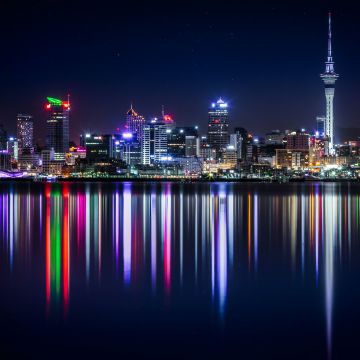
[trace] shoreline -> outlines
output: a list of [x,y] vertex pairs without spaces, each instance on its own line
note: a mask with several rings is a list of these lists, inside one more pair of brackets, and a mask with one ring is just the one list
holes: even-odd
[[51,180],[42,180],[31,178],[4,178],[0,179],[0,183],[19,182],[44,183],[56,183],[69,182],[90,183],[97,182],[112,183],[116,182],[123,183],[127,182],[140,183],[152,182],[161,183],[165,182],[182,183],[258,183],[272,183],[277,184],[300,183],[321,183],[326,182],[349,183],[359,183],[360,179],[307,179],[303,178],[297,179],[289,179],[285,181],[270,179],[194,179],[160,178],[119,178],[115,177],[107,178],[63,178]]

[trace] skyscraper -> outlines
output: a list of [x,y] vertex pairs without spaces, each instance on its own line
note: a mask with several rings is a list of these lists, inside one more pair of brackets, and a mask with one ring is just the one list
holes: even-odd
[[135,133],[137,134],[139,138],[141,138],[142,132],[142,128],[145,123],[145,118],[137,113],[133,108],[132,103],[130,108],[126,114],[125,118],[126,126],[126,131],[130,133]]
[[172,129],[167,128],[168,142],[167,140],[168,155],[175,158],[184,157],[186,156],[186,137],[192,136],[198,139],[198,127],[197,126],[193,127],[176,127]]
[[156,120],[152,120],[143,126],[143,132],[141,142],[141,160],[142,164],[147,165],[162,161],[167,158],[167,135],[168,137],[167,129],[168,131],[167,125],[163,122],[157,122]]
[[47,103],[45,107],[48,113],[47,126],[47,137],[46,141],[47,149],[49,150],[53,149],[54,153],[54,160],[65,160],[65,155],[69,148],[69,121],[70,103],[68,98],[68,101],[63,101],[55,98],[47,97]]
[[325,135],[325,130],[326,116],[317,116],[316,119],[316,136],[319,137],[324,137]]
[[217,102],[212,104],[208,112],[208,142],[211,148],[216,149],[217,152],[224,150],[227,146],[229,141],[228,130],[228,104],[220,98]]
[[34,128],[33,117],[29,115],[18,114],[17,117],[17,134],[18,146],[18,150],[20,154],[31,153],[33,152],[33,132]]
[[328,51],[327,60],[325,63],[325,72],[322,74],[320,76],[324,83],[325,87],[326,109],[325,134],[329,139],[329,152],[332,156],[335,153],[334,148],[334,124],[333,103],[335,87],[335,83],[339,75],[335,73],[333,60],[332,55],[332,43],[331,20],[331,13],[329,13],[328,22]]
[[3,124],[0,124],[0,151],[3,150],[5,150],[7,147],[7,132],[4,127]]

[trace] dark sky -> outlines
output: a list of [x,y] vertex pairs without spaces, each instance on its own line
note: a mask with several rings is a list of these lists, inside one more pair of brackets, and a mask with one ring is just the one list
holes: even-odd
[[327,11],[333,11],[333,41],[335,69],[341,75],[336,85],[335,107],[336,125],[346,127],[358,126],[360,106],[358,85],[360,81],[360,73],[357,69],[360,57],[360,4],[343,1],[226,1],[207,2],[168,1],[164,4],[153,1],[86,1],[2,1],[0,14],[1,64],[0,85],[2,89],[0,119],[11,133],[15,133],[15,119],[18,112],[34,114],[37,136],[43,137],[46,117],[43,107],[46,96],[63,97],[69,92],[72,98],[71,138],[77,141],[79,135],[84,129],[107,134],[122,125],[123,115],[132,100],[137,111],[146,116],[160,114],[162,103],[179,124],[197,124],[206,132],[207,109],[211,101],[221,96],[230,102],[231,126],[243,126],[258,134],[277,128],[313,128],[315,116],[324,112],[325,105],[323,85],[318,75],[324,70],[327,41]]

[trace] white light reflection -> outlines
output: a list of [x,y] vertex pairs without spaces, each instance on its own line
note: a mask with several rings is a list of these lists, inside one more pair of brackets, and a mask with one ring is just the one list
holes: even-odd
[[226,193],[220,193],[219,200],[219,216],[218,239],[218,277],[219,299],[219,309],[221,318],[223,318],[225,310],[225,306],[227,287],[227,236],[226,201]]
[[326,223],[325,230],[325,296],[326,318],[326,334],[328,355],[331,356],[332,342],[332,320],[333,304],[334,282],[334,258],[335,236],[335,227],[338,219],[336,218],[338,213],[337,202],[336,196],[333,189],[333,193],[325,195],[325,219]]
[[234,250],[234,199],[232,191],[227,197],[228,220],[227,222],[228,226],[229,247],[229,264],[231,268],[233,264]]

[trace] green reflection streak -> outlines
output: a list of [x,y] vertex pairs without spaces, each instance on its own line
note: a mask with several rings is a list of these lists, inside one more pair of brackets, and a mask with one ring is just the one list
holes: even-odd
[[60,284],[61,264],[61,237],[60,216],[60,199],[58,195],[57,194],[55,205],[56,203],[56,207],[55,226],[56,231],[55,236],[55,249],[56,255],[55,253],[56,259],[55,265],[56,279],[56,295],[59,296],[60,294],[60,290],[61,282]]
[[54,187],[51,192],[51,196],[52,204],[50,212],[50,279],[51,283],[50,287],[51,293],[55,294],[55,303],[58,303],[60,299],[61,287],[61,194],[58,188]]

